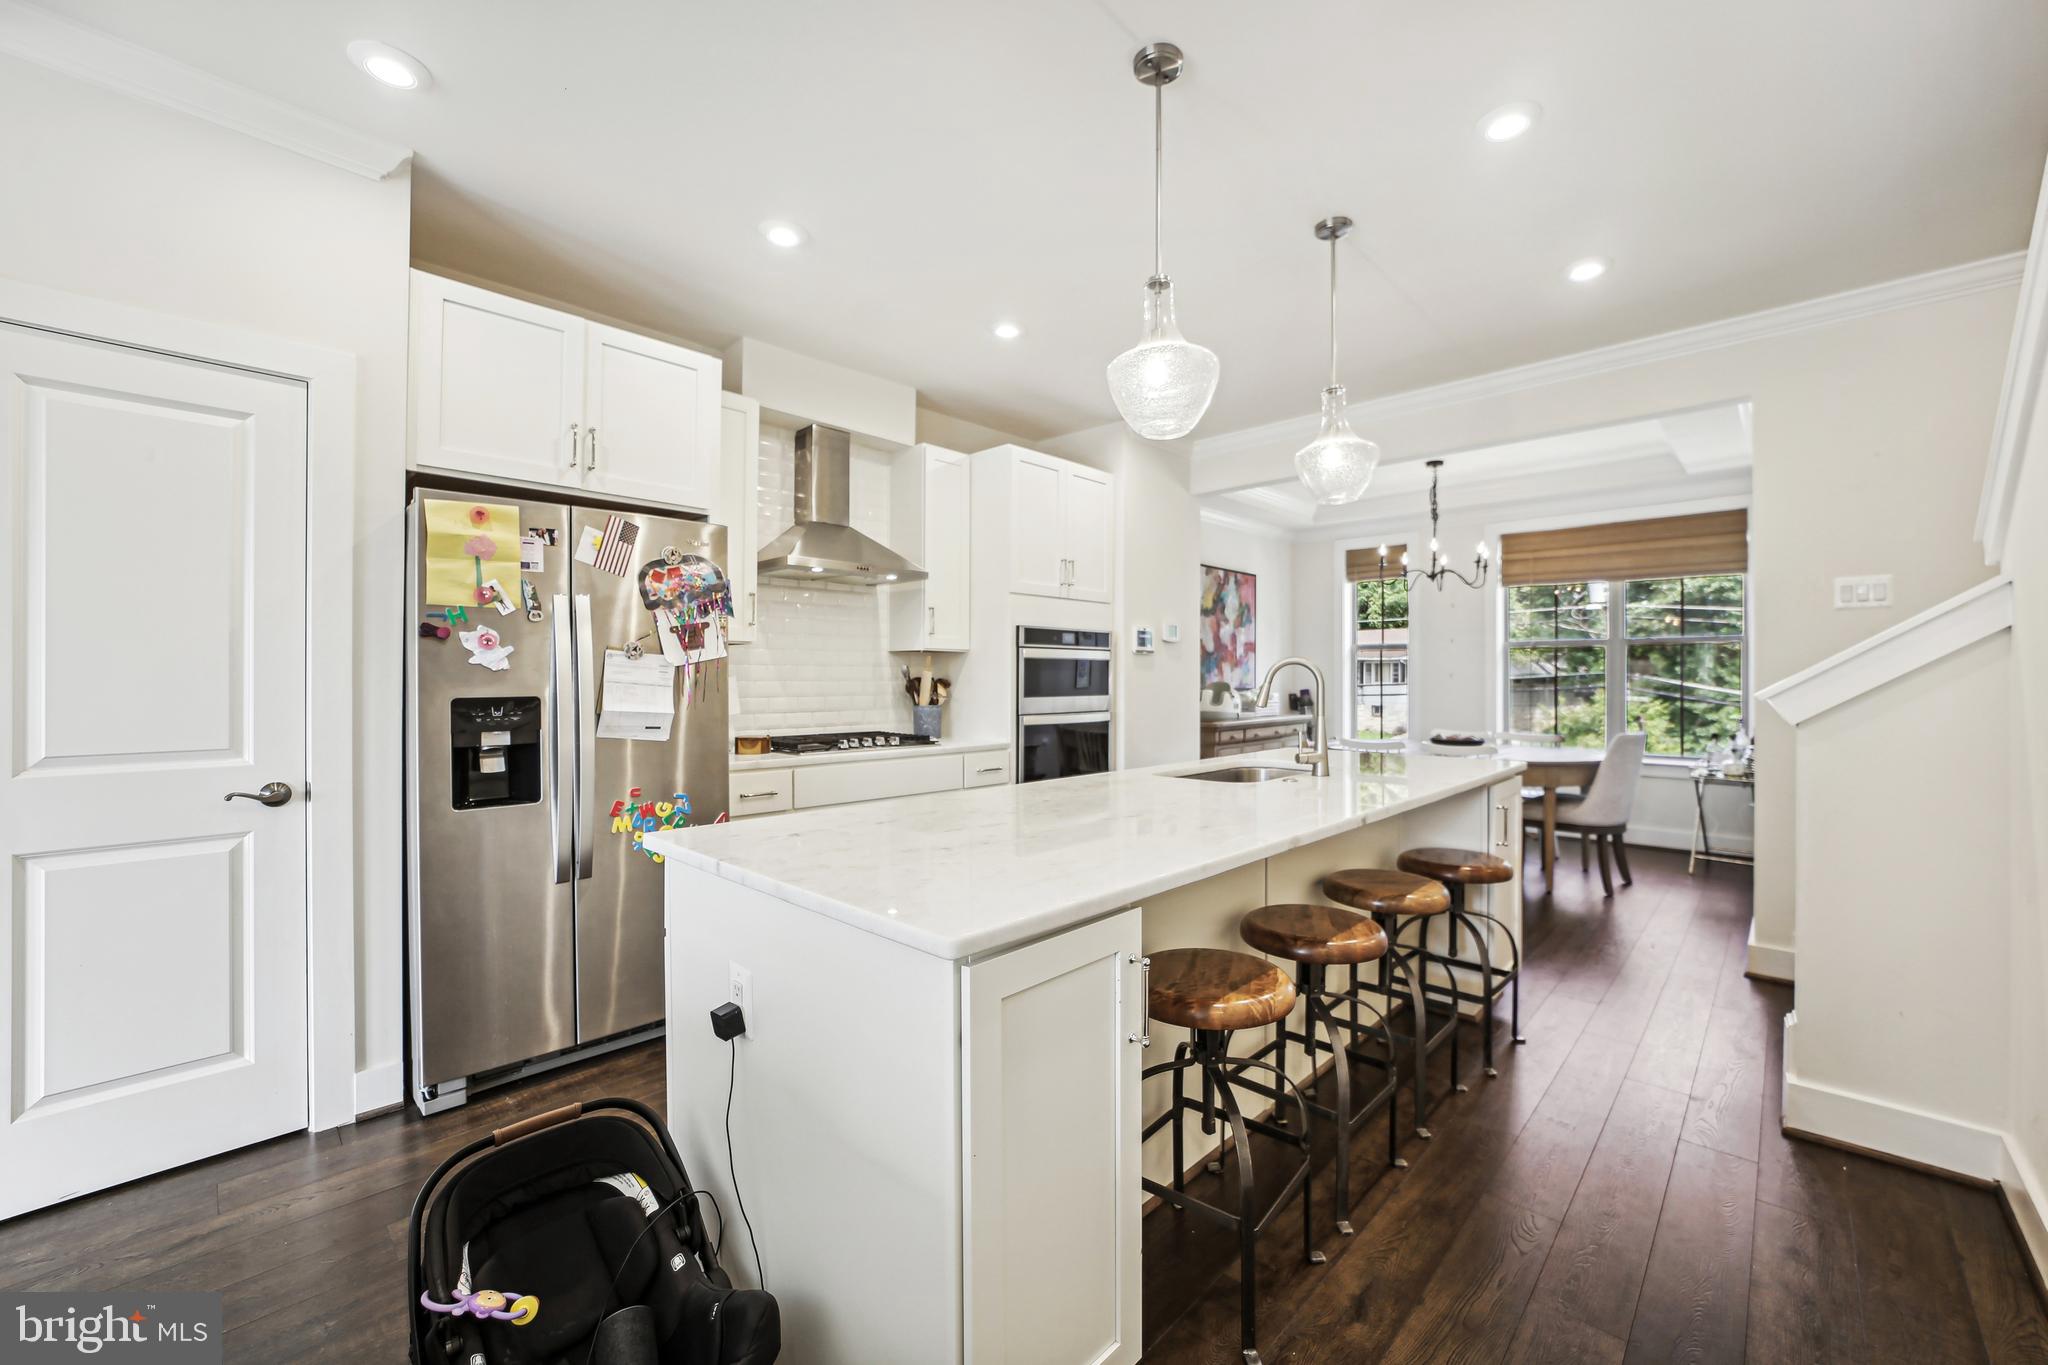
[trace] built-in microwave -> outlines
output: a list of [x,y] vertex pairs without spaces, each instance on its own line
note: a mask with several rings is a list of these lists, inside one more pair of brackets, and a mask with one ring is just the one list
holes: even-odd
[[1017,709],[1019,716],[1104,712],[1111,710],[1111,654],[1109,633],[1024,626],[1018,628]]
[[1107,771],[1111,768],[1112,715],[1110,633],[1023,626],[1017,630],[1017,727],[1016,782],[1029,782]]

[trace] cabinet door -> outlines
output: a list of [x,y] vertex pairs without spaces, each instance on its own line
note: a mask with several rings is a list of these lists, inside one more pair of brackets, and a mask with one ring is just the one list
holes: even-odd
[[416,467],[571,487],[581,479],[584,351],[587,323],[580,318],[417,271],[412,276],[410,369],[413,461]]
[[618,497],[650,501],[708,512],[717,486],[720,442],[722,360],[599,324],[590,324],[587,366],[585,488]]
[[[1522,910],[1524,842],[1521,777],[1494,784],[1488,795],[1488,850],[1507,861],[1513,870],[1511,881],[1473,889],[1475,904],[1482,906],[1505,925],[1518,943],[1522,941]],[[1501,967],[1510,966],[1512,955],[1504,943],[1496,943],[1491,954],[1492,960]]]
[[1056,597],[1066,596],[1067,554],[1063,540],[1061,504],[1066,461],[1021,450],[1012,453],[1010,499],[1011,592]]
[[1062,472],[1061,535],[1068,566],[1068,596],[1074,599],[1107,603],[1112,597],[1113,490],[1110,475],[1092,468],[1070,465]]
[[1144,1005],[1139,970],[1141,911],[1132,909],[961,969],[965,1356],[974,1365],[1074,1365],[1137,1361],[1140,1351],[1140,1076]]
[[727,527],[727,562],[724,566],[733,594],[734,614],[728,630],[728,641],[738,644],[754,640],[758,618],[757,556],[759,409],[757,401],[727,392],[721,395],[721,435],[717,498],[711,512],[712,521]]
[[965,650],[969,648],[970,574],[970,480],[968,458],[955,452],[932,450],[926,463],[924,566],[930,575],[924,584],[927,638],[924,647],[935,650]]

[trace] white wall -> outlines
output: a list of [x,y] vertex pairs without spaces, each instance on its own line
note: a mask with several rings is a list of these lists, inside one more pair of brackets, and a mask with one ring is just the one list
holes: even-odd
[[[1987,448],[2017,292],[2009,277],[1987,287],[1974,284],[1914,305],[1861,313],[1846,307],[1840,319],[1619,366],[1529,387],[1499,386],[1474,396],[1402,409],[1372,423],[1371,434],[1391,458],[1486,447],[1748,398],[1755,405],[1750,567],[1754,594],[1752,683],[1760,689],[1958,593],[1989,574],[1972,540],[1983,453]],[[1755,941],[1761,958],[1790,964],[1795,947],[1793,817],[1798,800],[1790,729],[1766,713],[1759,727]],[[1840,611],[1832,608],[1830,584],[1837,574],[1893,573],[1894,601],[1888,609]],[[1310,622],[1336,609],[1304,571],[1297,556],[1297,619]],[[1443,721],[1442,707],[1419,701],[1427,725]],[[1245,454],[1236,460],[1249,471],[1265,457]]]
[[[1297,652],[1294,625],[1294,546],[1285,535],[1264,533],[1245,527],[1222,523],[1204,515],[1199,528],[1200,564],[1256,574],[1257,604],[1255,658],[1260,677],[1274,663]],[[1343,673],[1327,674],[1333,695],[1325,704],[1333,710],[1348,693]],[[1294,677],[1281,681],[1291,691],[1307,684],[1297,671]],[[1199,638],[1195,642],[1199,669]],[[1199,609],[1199,583],[1197,579],[1197,605]]]
[[[1116,474],[1117,564],[1113,679],[1117,767],[1139,767],[1191,759],[1199,756],[1199,653],[1198,634],[1200,533],[1197,505],[1188,487],[1188,443],[1147,441],[1118,422],[1037,444],[1037,448]],[[1151,655],[1134,654],[1130,645],[1135,626],[1150,626],[1157,636],[1168,623],[1179,625],[1181,638],[1175,645],[1160,641]]]
[[6,58],[0,62],[0,166],[7,208],[0,215],[0,272],[13,279],[351,353],[358,361],[355,620],[324,626],[353,630],[356,655],[357,1037],[359,1103],[388,1104],[400,1098],[402,887],[401,725],[404,473],[410,185],[407,171],[377,183],[233,132]]

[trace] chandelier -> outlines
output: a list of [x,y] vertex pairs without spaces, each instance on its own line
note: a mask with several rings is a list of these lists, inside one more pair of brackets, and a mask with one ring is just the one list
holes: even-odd
[[[1431,536],[1429,542],[1430,566],[1426,569],[1410,568],[1411,555],[1404,549],[1401,558],[1401,575],[1411,586],[1425,580],[1441,591],[1447,580],[1454,579],[1469,588],[1479,588],[1485,583],[1489,565],[1489,548],[1484,540],[1478,541],[1471,576],[1457,570],[1441,555],[1438,535],[1439,511],[1438,492],[1439,472],[1444,460],[1433,459],[1426,462],[1431,472],[1430,499]],[[1381,578],[1387,577],[1388,546],[1379,546],[1378,565]]]

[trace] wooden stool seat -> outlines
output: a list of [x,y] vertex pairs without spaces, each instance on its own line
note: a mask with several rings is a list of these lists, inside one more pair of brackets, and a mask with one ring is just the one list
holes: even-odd
[[1195,1030],[1227,1031],[1263,1026],[1287,1016],[1297,1000],[1295,985],[1280,967],[1251,954],[1226,949],[1184,948],[1151,953],[1149,1016],[1158,1021]]
[[1367,916],[1336,907],[1305,904],[1266,905],[1248,913],[1240,923],[1241,936],[1247,944],[1264,952],[1298,962],[1318,965],[1351,964],[1376,960],[1388,949],[1388,938],[1383,928]]
[[1513,879],[1513,867],[1501,857],[1477,851],[1445,847],[1425,847],[1405,851],[1398,856],[1397,865],[1401,870],[1442,881],[1470,885],[1505,883]]
[[1450,908],[1449,894],[1441,882],[1404,871],[1363,868],[1354,868],[1332,873],[1321,881],[1320,890],[1325,897],[1341,905],[1370,914],[1427,915],[1442,913]]

